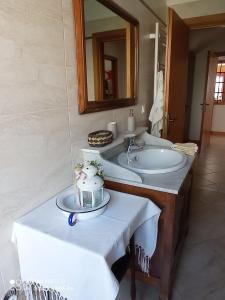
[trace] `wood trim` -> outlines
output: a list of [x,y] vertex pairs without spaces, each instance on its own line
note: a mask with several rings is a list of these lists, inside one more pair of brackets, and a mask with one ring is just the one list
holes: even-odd
[[[214,105],[225,105],[225,89],[223,89],[223,97],[222,101],[214,100]],[[225,56],[225,52],[215,52],[215,54],[217,57],[218,58],[221,56]],[[218,59],[217,64],[221,63],[225,63],[225,60],[221,60],[219,61]],[[225,86],[225,83],[222,85]]]
[[[86,59],[83,58],[86,57],[85,45],[84,18],[84,11],[83,0],[73,0],[73,4],[75,20],[75,39],[76,57],[77,65],[77,70],[78,92],[78,99],[87,99],[87,90],[86,69]],[[78,101],[78,108],[79,112],[83,112],[87,109],[87,105],[86,101]]]
[[128,70],[128,72],[126,72],[126,96],[129,98],[130,98],[134,97],[135,93],[135,76],[134,71],[135,65],[134,67],[135,57],[135,53],[134,48],[135,50],[134,31],[135,29],[133,25],[131,24],[130,23],[128,28],[126,28],[126,71]]
[[[204,92],[203,105],[204,105],[206,101],[207,91],[208,79],[209,73],[208,75],[209,71],[209,64],[211,52],[209,51],[208,50],[207,63],[206,72],[204,82],[205,80],[204,87]],[[202,114],[201,112],[202,118],[201,122],[200,139],[200,151],[202,150],[202,146],[203,132],[204,116],[204,109],[202,109]]]
[[168,92],[169,94],[169,88],[170,78],[169,73],[170,75],[170,65],[171,55],[171,51],[172,37],[171,39],[172,33],[172,29],[171,18],[172,10],[169,8],[168,7],[167,14],[167,19],[169,22],[168,21],[166,40],[166,50],[165,63],[166,67],[165,70],[164,89],[164,114],[163,127],[162,136],[163,138],[167,138],[168,132],[168,122],[169,118],[168,113],[169,97]]
[[[214,100],[214,105],[225,105],[225,99],[224,99],[221,101],[216,102],[216,100]],[[225,95],[225,90],[224,93]]]
[[223,13],[219,14],[209,15],[191,18],[187,18],[183,19],[183,20],[187,26],[191,29],[200,29],[216,27],[224,27],[225,23],[225,13]]
[[214,52],[217,57],[224,56],[225,56],[225,52],[223,51],[221,52]]
[[211,135],[220,136],[225,136],[225,132],[213,131],[211,131]]
[[134,54],[135,52],[133,65],[134,67],[134,89],[133,96],[128,98],[115,99],[115,101],[104,100],[100,101],[88,101],[87,84],[86,58],[85,39],[84,16],[84,11],[83,0],[73,0],[73,4],[75,20],[76,53],[77,69],[78,91],[78,110],[80,114],[95,112],[100,111],[108,110],[130,106],[135,105],[137,100],[138,90],[138,67],[139,57],[138,53],[139,43],[139,22],[132,16],[112,0],[96,0],[110,9],[133,25],[134,27],[134,47],[135,45]]

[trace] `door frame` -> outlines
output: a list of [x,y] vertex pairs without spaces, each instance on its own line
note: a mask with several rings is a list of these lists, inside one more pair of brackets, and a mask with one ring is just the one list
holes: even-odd
[[[200,147],[199,151],[201,151],[202,147],[203,132],[203,128],[205,119],[205,110],[204,108],[206,104],[207,93],[207,89],[209,81],[210,80],[214,80],[211,78],[209,78],[209,67],[210,57],[212,53],[215,54],[215,52],[212,52],[208,51],[207,64],[206,72],[205,77],[204,94],[203,103],[201,104],[203,109],[202,110],[201,129],[200,134],[200,138],[199,147]],[[210,130],[211,132],[211,129]]]
[[[207,95],[207,85],[208,79],[209,67],[210,51],[209,52],[207,60],[207,70],[205,80],[204,94],[203,105],[205,104]],[[200,152],[201,150],[202,141],[203,133],[204,116],[204,110],[203,108],[202,115],[201,125],[200,140]],[[213,53],[217,58],[221,56],[225,56],[225,51],[223,52],[210,52]],[[212,105],[223,105],[221,104],[215,104],[215,103]],[[212,116],[213,118],[213,115]],[[212,130],[212,127],[211,128]]]
[[183,19],[183,20],[185,23],[190,29],[191,30],[202,29],[220,27],[224,27],[225,23],[225,13],[221,13],[219,14],[207,15],[198,17],[188,18]]
[[[173,76],[170,75],[172,71],[171,70],[171,57],[173,58],[174,57],[173,53],[174,51],[173,47],[174,43],[173,28],[174,30],[174,17],[176,26],[179,18],[182,22],[182,28],[184,28],[184,26],[187,31],[187,34],[189,34],[189,29],[188,27],[179,16],[175,11],[175,10],[169,7],[168,6],[167,13],[167,27],[166,46],[165,67],[164,90],[164,113],[163,124],[162,137],[165,139],[171,139],[169,138],[169,134],[170,122],[178,121],[178,117],[171,117],[171,112],[169,112],[170,97],[171,91],[171,81],[173,84]],[[186,116],[184,116],[183,121],[184,119],[184,123],[182,135],[181,139],[179,136],[179,142],[180,142],[184,141],[185,127],[185,120]],[[184,111],[180,111],[185,115],[187,92],[187,79],[186,81],[186,89],[185,93],[186,93],[185,97]],[[186,73],[184,72],[184,74],[188,73],[188,71],[189,70],[184,70],[187,71]],[[187,63],[187,69],[188,69],[188,61]]]
[[[185,18],[183,19],[184,23],[188,26],[190,31],[194,30],[212,28],[217,28],[224,27],[225,25],[225,12],[220,14],[207,15],[203,16],[190,18]],[[200,140],[194,142],[198,143],[199,147],[199,151],[201,151],[201,147],[203,131],[203,118],[202,116],[201,125]],[[207,72],[205,82],[206,82],[204,90],[204,98],[203,100],[205,103],[206,99],[207,80],[208,72],[208,68],[209,60],[207,63]],[[225,55],[225,52],[213,52],[218,56],[216,57]],[[204,112],[203,110],[202,115],[203,117]]]

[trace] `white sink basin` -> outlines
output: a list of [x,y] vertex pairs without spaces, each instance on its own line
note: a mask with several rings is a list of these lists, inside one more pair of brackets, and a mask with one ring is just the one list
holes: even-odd
[[138,173],[153,174],[159,174],[172,172],[181,169],[186,163],[187,159],[186,155],[180,152],[171,149],[159,148],[153,148],[149,149],[145,149],[141,151],[129,154],[129,160],[133,160],[128,163],[128,158],[126,153],[122,153],[118,155],[118,162],[121,166],[132,170]]

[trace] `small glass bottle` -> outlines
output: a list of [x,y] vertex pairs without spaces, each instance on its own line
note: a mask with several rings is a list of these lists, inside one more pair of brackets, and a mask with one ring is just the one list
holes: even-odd
[[128,131],[130,132],[134,132],[135,130],[135,125],[134,110],[132,109],[131,108],[129,113],[128,120]]

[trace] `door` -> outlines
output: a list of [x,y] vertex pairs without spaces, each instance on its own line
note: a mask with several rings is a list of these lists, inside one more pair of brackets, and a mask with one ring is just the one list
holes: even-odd
[[205,149],[210,143],[210,136],[212,125],[212,120],[214,101],[214,92],[215,84],[217,69],[217,57],[215,53],[210,52],[208,53],[207,68],[206,78],[205,89],[205,95],[202,105],[201,103],[202,109],[202,119],[201,134],[200,143],[201,151]]
[[190,123],[191,111],[191,107],[193,88],[194,76],[195,58],[195,53],[189,50],[188,72],[188,76],[187,93],[187,101],[185,107],[185,115],[186,113],[185,120],[185,126],[184,141],[189,141],[189,133]]
[[166,67],[165,80],[165,118],[163,136],[173,142],[184,142],[185,126],[185,107],[187,99],[188,71],[189,40],[189,30],[182,20],[170,7],[168,10],[167,33]]

